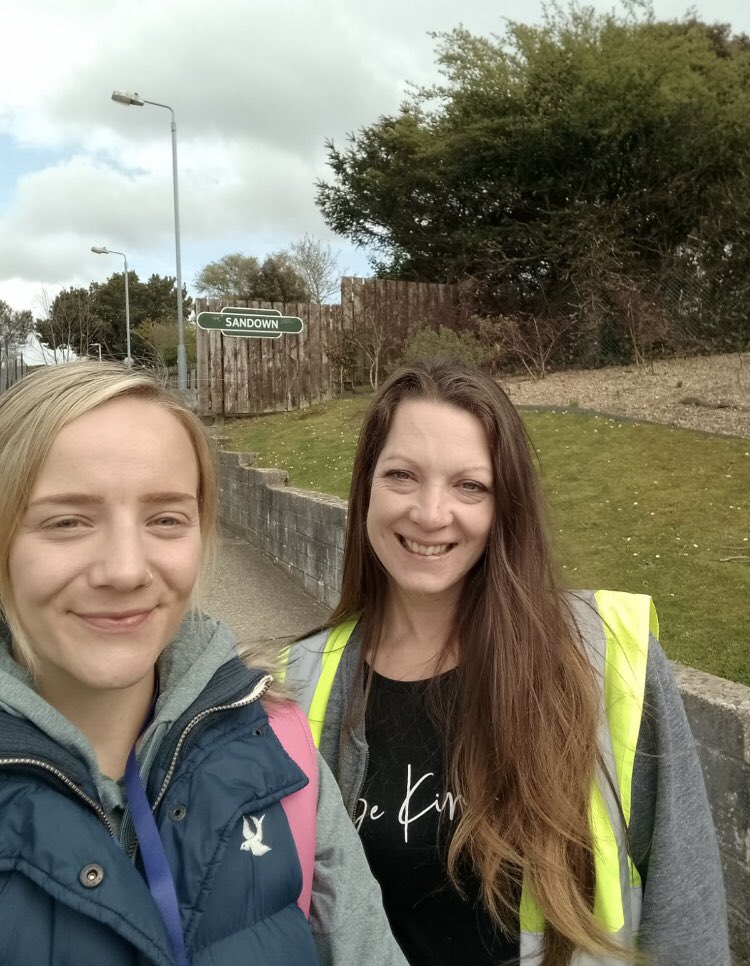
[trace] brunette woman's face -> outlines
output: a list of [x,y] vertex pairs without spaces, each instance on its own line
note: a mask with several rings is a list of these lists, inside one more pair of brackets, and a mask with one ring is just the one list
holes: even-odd
[[31,492],[22,523],[10,549],[9,562],[12,596],[18,621],[35,657],[38,690],[54,705],[54,695],[129,688],[152,676],[155,662],[176,631],[188,607],[200,565],[201,543],[198,503],[199,470],[190,438],[175,416],[154,402],[127,398],[111,401],[72,421],[57,436]]
[[494,520],[493,467],[487,436],[479,419],[461,409],[435,401],[422,399],[400,402],[395,412],[391,427],[374,470],[367,520],[368,541],[388,574],[391,589],[409,596],[458,596],[466,576],[484,552]]

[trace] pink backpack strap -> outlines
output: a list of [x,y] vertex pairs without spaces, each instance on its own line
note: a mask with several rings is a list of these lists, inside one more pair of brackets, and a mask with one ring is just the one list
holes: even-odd
[[317,753],[314,745],[307,718],[295,703],[286,702],[265,707],[271,727],[287,753],[310,780],[305,787],[281,800],[295,843],[302,871],[303,886],[297,903],[307,919],[309,917],[316,844],[318,785]]

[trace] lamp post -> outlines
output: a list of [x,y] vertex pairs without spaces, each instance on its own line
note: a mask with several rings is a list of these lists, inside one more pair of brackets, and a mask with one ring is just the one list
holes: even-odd
[[[126,338],[126,356],[124,362],[126,366],[132,367],[133,361],[131,354],[130,323],[129,300],[128,268],[127,259],[125,253],[109,249],[104,246],[91,246],[91,252],[98,254],[114,254],[121,255],[124,260],[125,300]],[[100,360],[101,358],[101,347],[100,349]]]
[[180,236],[179,205],[176,125],[174,112],[171,106],[142,98],[139,94],[117,91],[113,91],[111,96],[114,101],[129,106],[141,106],[148,105],[160,107],[170,111],[171,117],[173,185],[176,260],[177,310],[178,335],[177,358],[178,372],[178,390],[187,391],[187,359],[184,341]]

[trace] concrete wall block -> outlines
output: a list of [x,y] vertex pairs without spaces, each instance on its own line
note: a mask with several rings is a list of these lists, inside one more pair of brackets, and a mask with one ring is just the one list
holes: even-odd
[[307,501],[307,516],[314,521],[320,521],[324,520],[326,509],[326,504],[324,498],[310,494]]
[[337,550],[343,552],[345,545],[345,537],[346,533],[345,528],[335,527],[334,525],[333,530],[333,543]]
[[295,528],[298,532],[306,535],[312,537],[314,534],[315,521],[310,517],[303,513],[297,512],[295,515]]
[[300,573],[308,573],[308,561],[309,559],[303,548],[294,550],[287,550],[285,557]]
[[337,606],[340,597],[339,590],[326,585],[324,585],[323,592],[323,598],[321,602],[332,609],[333,609]]
[[329,543],[324,545],[325,561],[326,568],[330,576],[329,584],[335,583],[335,574],[341,570],[343,565],[343,551],[335,546],[335,544]]
[[308,555],[308,572],[314,576],[320,581],[324,581],[327,575],[327,570],[325,558],[325,545],[313,541],[311,544],[312,553]]
[[286,491],[288,495],[289,506],[295,513],[307,515],[307,506],[311,495],[309,491],[302,490],[294,487],[287,487]]
[[265,486],[283,485],[287,483],[288,479],[288,473],[284,470],[269,468],[260,468],[256,467],[253,471],[257,475],[255,479],[262,480]]
[[289,508],[286,491],[285,487],[273,484],[268,487],[270,502],[276,512],[280,514]]
[[321,582],[307,574],[303,574],[302,579],[302,584],[303,588],[309,595],[317,600],[321,600],[324,588]]
[[285,548],[291,548],[293,541],[293,537],[296,531],[290,530],[285,526],[282,519],[277,518],[274,529],[275,538],[280,545]]
[[347,503],[333,496],[326,505],[324,516],[325,521],[335,527],[344,529],[346,525],[346,517]]
[[750,768],[725,755],[721,752],[698,743],[697,747],[719,842],[723,852],[750,867]]
[[334,537],[334,528],[325,520],[316,520],[314,524],[314,530],[313,537],[318,543],[323,544],[333,543]]
[[296,529],[292,531],[291,544],[291,549],[295,552],[299,551],[307,555],[309,537],[304,533]]
[[750,765],[750,689],[739,684],[715,677],[706,673],[677,664],[672,664],[694,735],[703,744],[720,749],[727,754]]

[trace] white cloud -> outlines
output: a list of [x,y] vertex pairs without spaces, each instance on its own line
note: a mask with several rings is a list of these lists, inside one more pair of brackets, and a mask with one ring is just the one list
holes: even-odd
[[[539,19],[542,1],[465,0],[458,9],[452,0],[389,0],[357,4],[346,0],[169,0],[0,0],[4,47],[0,65],[0,134],[9,134],[15,144],[50,149],[46,162],[34,154],[35,170],[22,169],[27,156],[18,161],[17,182],[5,186],[6,201],[0,200],[0,296],[18,307],[30,306],[37,291],[105,277],[120,266],[88,252],[93,243],[124,250],[139,275],[174,272],[170,116],[156,107],[122,107],[109,99],[112,89],[138,90],[144,97],[172,104],[177,114],[184,281],[189,283],[204,263],[236,249],[260,256],[309,231],[347,250],[342,240],[332,239],[314,203],[314,178],[326,174],[324,143],[396,110],[409,80],[424,83],[435,77],[431,31],[446,31],[462,22],[475,33],[503,32],[503,14],[524,21]],[[750,30],[750,16],[745,0],[715,0],[706,18],[731,21],[737,29]],[[684,0],[656,0],[657,16],[682,16]],[[356,253],[344,260],[362,269],[363,257]],[[601,9],[609,9],[611,0],[594,0]]]

